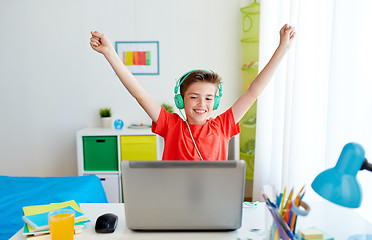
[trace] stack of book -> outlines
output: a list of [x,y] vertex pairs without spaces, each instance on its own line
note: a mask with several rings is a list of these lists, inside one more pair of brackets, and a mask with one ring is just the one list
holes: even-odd
[[41,205],[27,206],[23,207],[24,215],[22,218],[25,223],[23,230],[23,235],[30,237],[35,237],[42,236],[49,233],[48,213],[55,210],[62,209],[73,209],[75,212],[75,234],[81,233],[86,223],[91,221],[85,216],[80,207],[78,203],[73,200],[70,201],[50,204],[48,205]]

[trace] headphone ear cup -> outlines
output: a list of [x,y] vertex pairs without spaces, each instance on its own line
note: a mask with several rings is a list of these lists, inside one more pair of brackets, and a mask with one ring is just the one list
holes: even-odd
[[179,109],[183,109],[184,107],[184,102],[182,96],[180,94],[176,94],[174,98],[176,107]]
[[213,110],[215,110],[219,107],[220,101],[220,96],[215,96]]

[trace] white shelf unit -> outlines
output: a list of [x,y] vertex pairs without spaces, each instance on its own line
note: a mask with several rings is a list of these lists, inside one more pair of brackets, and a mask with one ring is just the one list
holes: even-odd
[[[151,132],[151,128],[143,129],[131,129],[125,128],[121,130],[98,128],[87,128],[79,130],[76,134],[77,150],[77,159],[78,175],[85,175],[94,174],[100,177],[106,193],[109,202],[123,202],[122,195],[122,188],[120,164],[121,162],[121,136],[156,136],[156,160],[161,160],[164,146],[163,138]],[[117,140],[117,171],[108,170],[98,171],[99,170],[89,171],[84,169],[84,154],[83,137],[106,137],[109,136],[114,136]],[[240,146],[239,135],[236,135],[230,140],[228,158],[230,160],[239,160],[240,155],[239,146]]]
[[[78,174],[79,176],[93,174],[97,175],[101,180],[107,196],[109,202],[122,202],[122,192],[121,173],[120,166],[122,155],[121,150],[122,146],[121,145],[121,136],[156,136],[156,160],[162,160],[163,144],[163,139],[157,135],[151,132],[151,128],[139,129],[133,129],[125,128],[121,130],[100,128],[86,128],[80,130],[76,132],[77,154],[77,160]],[[85,163],[84,154],[84,137],[116,137],[117,155],[117,170],[84,170]]]

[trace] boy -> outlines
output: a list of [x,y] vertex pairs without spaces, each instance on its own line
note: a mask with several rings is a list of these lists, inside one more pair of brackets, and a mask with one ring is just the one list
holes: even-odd
[[[96,31],[91,33],[90,45],[96,51],[103,54],[125,87],[145,111],[153,121],[152,127],[152,131],[163,137],[165,142],[163,156],[163,160],[226,160],[228,151],[228,143],[231,137],[239,133],[239,122],[269,82],[282,59],[291,46],[295,36],[295,32],[293,27],[286,24],[280,29],[280,43],[269,62],[258,75],[244,94],[227,111],[213,119],[209,118],[212,112],[218,105],[222,93],[219,76],[213,72],[205,70],[193,70],[183,75],[178,81],[175,90],[175,99],[177,107],[185,110],[186,117],[185,121],[176,114],[172,114],[166,111],[152,96],[148,94],[124,65],[106,36]],[[180,94],[177,93],[180,86]]]

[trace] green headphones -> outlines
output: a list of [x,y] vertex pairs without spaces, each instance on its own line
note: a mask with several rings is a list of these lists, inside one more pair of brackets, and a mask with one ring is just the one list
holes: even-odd
[[[192,70],[186,73],[179,79],[178,80],[174,90],[175,96],[174,98],[176,107],[179,109],[183,109],[184,107],[184,102],[182,97],[181,94],[178,94],[178,91],[183,82],[192,72],[197,71],[203,71],[212,72],[208,70],[198,69],[194,69],[196,70]],[[220,103],[220,99],[222,96],[222,84],[219,84],[218,91],[219,89],[219,92],[217,96],[216,94],[214,101],[213,110],[216,110],[218,107]]]

